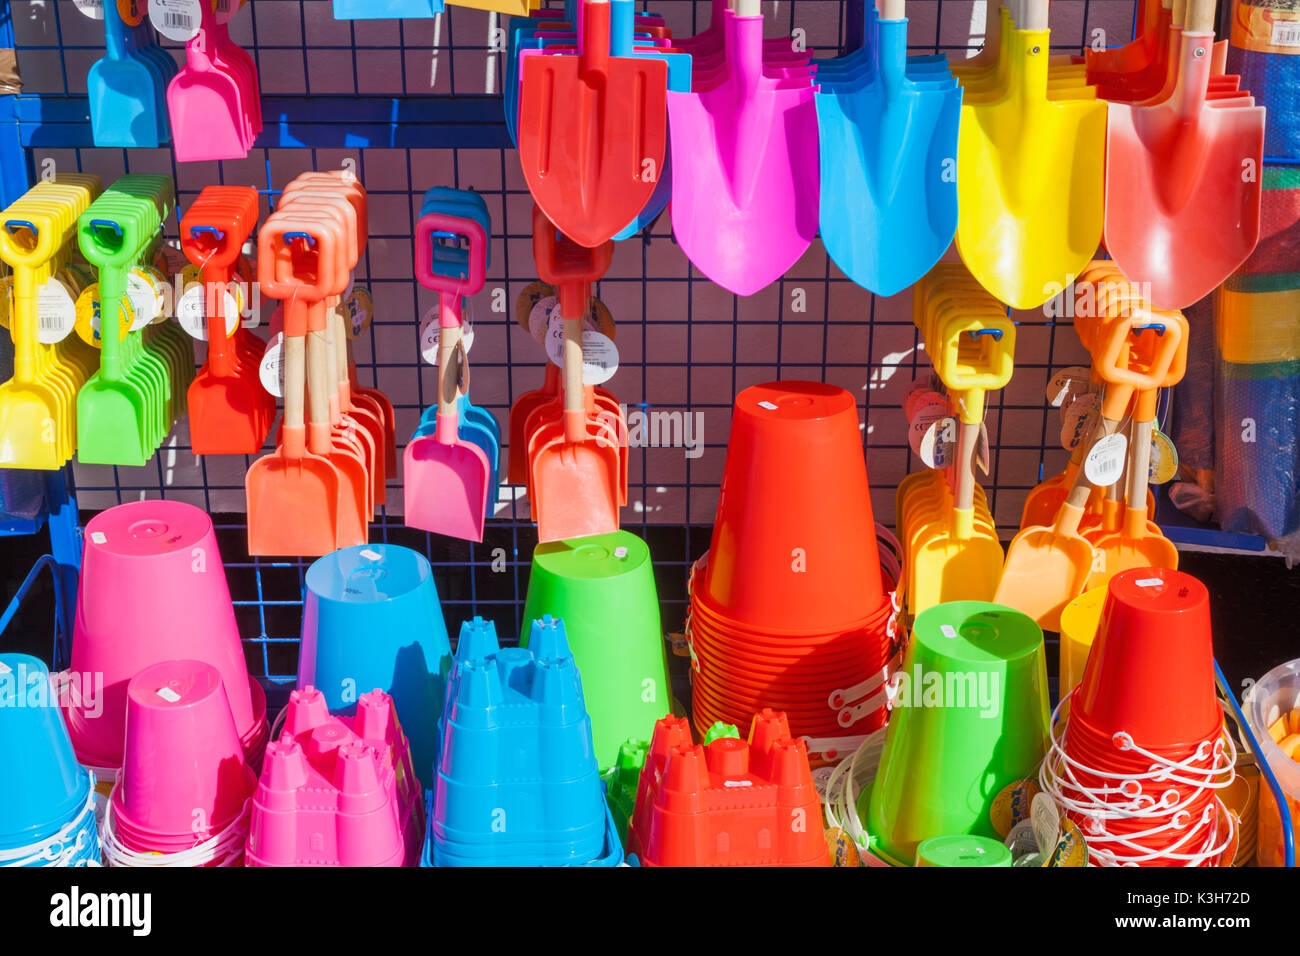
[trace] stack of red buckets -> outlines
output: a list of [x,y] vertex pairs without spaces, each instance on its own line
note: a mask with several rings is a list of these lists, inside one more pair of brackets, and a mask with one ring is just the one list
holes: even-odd
[[794,381],[752,386],[735,400],[724,475],[710,550],[692,572],[687,628],[692,647],[694,712],[697,729],[718,722],[747,727],[754,713],[768,706],[787,713],[791,734],[825,740],[867,734],[885,722],[885,668],[896,652],[893,602],[882,575],[855,398],[844,389],[819,383]]
[[1090,848],[1091,861],[1097,865],[1216,866],[1235,838],[1234,827],[1216,793],[1231,781],[1235,752],[1224,728],[1222,708],[1216,696],[1208,592],[1200,581],[1179,571],[1149,568],[1124,571],[1112,578],[1083,678],[1071,698],[1068,720],[1039,778],[1079,827]]

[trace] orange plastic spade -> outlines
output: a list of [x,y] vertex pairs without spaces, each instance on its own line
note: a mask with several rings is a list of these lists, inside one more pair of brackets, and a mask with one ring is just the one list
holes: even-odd
[[278,213],[270,217],[259,234],[258,280],[262,292],[283,302],[285,345],[285,416],[280,448],[252,464],[246,477],[249,554],[265,556],[320,556],[337,549],[354,531],[358,519],[354,490],[328,457],[309,451],[305,416],[307,375],[306,346],[309,301],[342,289],[346,281],[337,252],[338,237],[330,228],[306,228],[298,218]]
[[1206,100],[1212,66],[1214,0],[1190,0],[1187,28],[1182,34],[1176,86],[1169,98],[1146,105],[1110,104],[1107,123],[1105,247],[1127,278],[1146,287],[1152,306],[1177,310],[1191,305],[1212,291],[1250,255],[1259,239],[1262,176],[1243,174],[1243,170],[1263,168],[1264,110],[1248,99],[1241,105],[1214,105]]
[[524,177],[535,200],[555,226],[579,245],[594,249],[615,236],[639,214],[653,195],[663,165],[667,138],[667,62],[646,57],[610,57],[609,49],[611,34],[609,0],[583,0],[579,53],[527,57],[523,62],[519,116],[518,149]]
[[208,186],[202,191],[181,222],[181,247],[190,262],[201,269],[207,309],[208,358],[188,388],[187,398],[192,446],[195,454],[256,454],[262,448],[276,415],[275,399],[261,385],[256,364],[242,360],[256,336],[239,326],[228,338],[227,296],[223,292],[231,280],[243,245],[255,226],[258,214],[258,193],[251,187]]
[[549,423],[534,437],[530,468],[533,510],[537,519],[539,540],[543,542],[608,533],[619,530],[620,453],[617,438],[611,440],[606,427],[595,413],[594,390],[584,387],[582,379],[582,327],[591,287],[607,270],[613,253],[613,241],[588,249],[567,238],[558,238],[556,228],[539,206],[533,208],[533,249],[540,278],[557,289],[565,336],[562,419]]

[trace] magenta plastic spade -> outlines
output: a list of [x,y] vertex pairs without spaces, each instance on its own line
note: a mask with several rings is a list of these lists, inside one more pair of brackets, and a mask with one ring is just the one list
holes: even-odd
[[726,20],[727,77],[713,89],[697,93],[668,92],[672,177],[672,227],[678,242],[692,263],[713,282],[739,295],[750,295],[779,278],[801,257],[817,233],[820,184],[817,118],[813,88],[763,76],[762,16],[728,16]]

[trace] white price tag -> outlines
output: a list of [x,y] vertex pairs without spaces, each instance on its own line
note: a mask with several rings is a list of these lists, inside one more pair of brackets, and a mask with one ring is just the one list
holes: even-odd
[[161,281],[161,275],[156,273],[151,275],[138,266],[127,275],[127,294],[135,314],[129,331],[139,331],[153,322],[162,314],[165,303],[165,294]]
[[169,687],[163,687],[156,691],[157,696],[170,703],[175,703],[181,700],[181,696]]
[[202,21],[202,12],[199,0],[150,0],[148,13],[150,21],[158,32],[165,37],[176,42],[187,42],[197,35]]
[[104,0],[74,0],[74,6],[79,12],[88,17],[97,20],[104,20]]
[[1087,455],[1084,462],[1085,476],[1095,487],[1108,487],[1116,482],[1123,473],[1127,450],[1127,437],[1120,432],[1105,437],[1095,443]]
[[1166,583],[1164,580],[1159,578],[1146,578],[1135,581],[1135,584],[1140,587],[1147,588],[1160,586]]
[[909,444],[913,452],[924,459],[922,452],[922,444],[932,425],[945,419],[951,419],[946,403],[944,404],[924,404],[916,411],[909,424],[908,436]]
[[[956,451],[958,423],[954,417],[945,416],[929,424],[922,436],[918,453],[924,465],[932,469],[945,469],[953,463]],[[923,411],[918,414],[918,419],[926,413]]]
[[[1300,47],[1300,21],[1274,19],[1271,29],[1270,45],[1285,47]],[[1279,11],[1271,11],[1276,15]]]
[[1060,813],[1052,797],[1044,793],[1037,793],[1032,800],[1030,817],[1036,842],[1040,851],[1044,853],[1050,852],[1057,845],[1060,835]]
[[[617,371],[619,360],[617,347],[612,339],[600,332],[587,328],[582,332],[582,348],[583,356],[582,379],[584,385],[599,385],[609,380]],[[546,342],[547,358],[554,364],[563,369],[565,347],[564,324],[557,310],[552,314]]]
[[[439,360],[440,338],[439,307],[434,306],[425,313],[420,326],[420,341],[421,355],[428,364],[437,367]],[[462,323],[461,342],[466,352],[471,351],[474,339],[474,333],[472,328]]]
[[[208,341],[207,306],[207,288],[205,283],[193,283],[186,288],[177,304],[176,315],[178,322],[190,336],[201,341]],[[240,312],[238,302],[233,292],[228,289],[222,293],[227,338],[231,337],[239,326]]]
[[50,345],[60,342],[73,331],[76,321],[76,298],[73,291],[65,281],[58,276],[53,276],[40,287],[37,298],[38,324],[38,340],[41,344]]
[[265,390],[276,398],[283,398],[285,389],[284,344],[284,337],[283,332],[276,332],[271,339],[267,346],[259,366],[259,376]]

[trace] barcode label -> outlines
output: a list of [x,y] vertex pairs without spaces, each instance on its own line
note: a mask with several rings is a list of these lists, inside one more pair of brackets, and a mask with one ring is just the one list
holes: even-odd
[[1271,33],[1271,46],[1300,47],[1300,21],[1279,21],[1273,21]]
[[186,42],[196,35],[202,19],[202,11],[197,0],[152,0],[149,6],[149,17],[155,28],[165,37],[177,42]]

